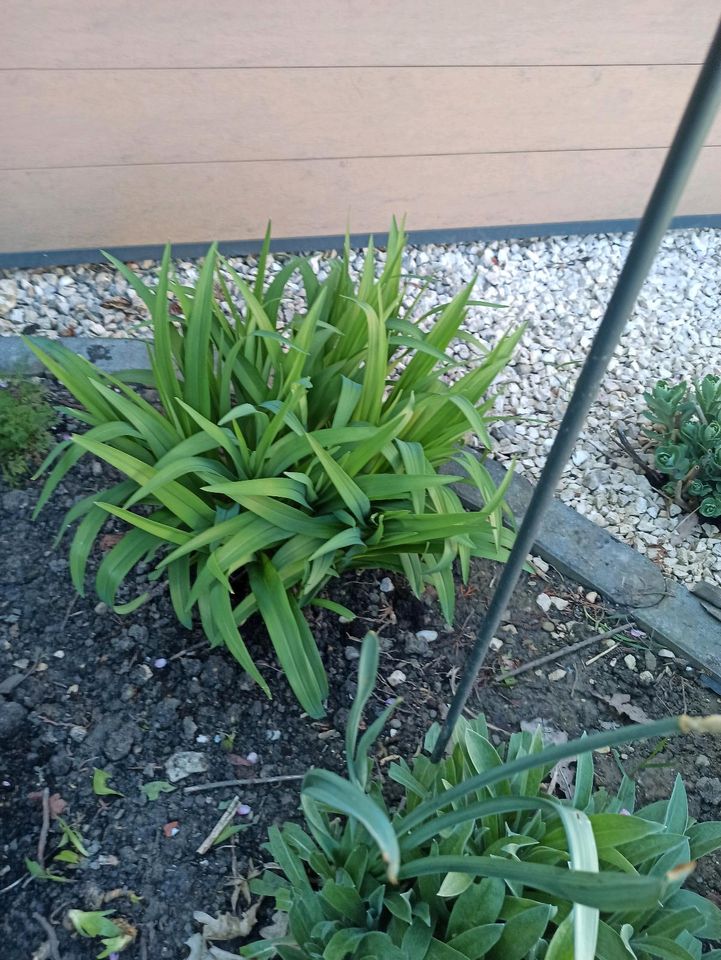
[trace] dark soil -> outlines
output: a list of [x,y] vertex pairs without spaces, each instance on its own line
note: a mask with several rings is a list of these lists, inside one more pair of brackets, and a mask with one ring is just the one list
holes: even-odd
[[[298,785],[293,781],[184,794],[187,785],[234,778],[302,774],[311,764],[341,768],[344,720],[354,689],[354,659],[360,635],[374,627],[383,637],[382,676],[401,669],[408,679],[395,691],[382,681],[376,706],[398,691],[404,698],[393,725],[378,745],[378,760],[413,754],[431,720],[442,717],[493,587],[495,565],[476,563],[470,587],[460,590],[456,626],[445,629],[433,596],[415,600],[399,577],[391,594],[379,592],[381,574],[343,579],[328,593],[361,615],[349,626],[323,610],[309,614],[330,676],[328,719],[315,723],[303,717],[274,662],[261,629],[246,633],[274,693],[271,702],[250,684],[223,649],[210,650],[199,629],[189,632],[177,625],[165,593],[124,619],[98,605],[95,596],[76,597],[70,582],[65,545],[50,549],[61,515],[74,500],[102,486],[102,467],[79,466],[35,523],[29,517],[39,487],[0,491],[0,909],[4,960],[48,957],[40,916],[54,926],[63,960],[87,960],[98,953],[98,941],[81,940],[64,926],[67,908],[112,909],[139,929],[138,939],[122,958],[178,958],[185,955],[184,941],[197,929],[192,911],[227,912],[251,866],[264,860],[261,845],[269,825],[297,814]],[[486,713],[500,741],[521,722],[540,718],[571,736],[629,720],[601,698],[623,693],[651,718],[682,712],[702,714],[719,710],[719,699],[679,660],[648,660],[655,680],[647,687],[638,678],[654,645],[642,636],[622,638],[617,648],[588,666],[585,661],[605,649],[603,644],[521,675],[512,686],[497,682],[499,673],[607,628],[621,615],[598,600],[589,601],[579,587],[549,570],[547,577],[524,575],[499,636],[504,646],[490,655],[471,706]],[[687,779],[693,815],[721,816],[721,742],[708,739],[631,747],[618,759],[637,777],[642,801],[668,796],[677,770]],[[24,858],[37,860],[43,804],[33,797],[46,787],[67,802],[64,818],[81,836],[89,854],[76,869],[58,868],[73,884],[27,878]],[[142,784],[167,778],[164,762],[179,749],[201,752],[209,767],[151,802],[140,790]],[[195,852],[235,792],[251,809],[247,829],[203,857]],[[710,856],[701,865],[696,879],[706,894],[721,893],[720,861]],[[613,756],[598,756],[597,783],[617,784],[620,774]],[[93,768],[105,769],[122,797],[93,794]],[[566,610],[543,613],[536,600],[541,591],[570,601]],[[48,866],[62,834],[57,821],[51,822],[44,860]],[[254,752],[260,757],[254,766],[234,766],[233,759]],[[414,635],[420,629],[437,630],[438,639],[425,644]],[[623,662],[629,652],[637,658],[636,673]],[[561,679],[548,680],[561,665],[567,672]],[[136,581],[121,600],[139,593]],[[641,765],[660,746],[649,767]],[[175,821],[177,834],[165,836]]]

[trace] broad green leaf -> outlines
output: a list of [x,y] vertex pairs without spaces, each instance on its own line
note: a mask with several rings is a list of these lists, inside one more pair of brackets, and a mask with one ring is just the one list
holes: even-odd
[[496,878],[488,878],[480,881],[474,881],[458,898],[452,908],[448,928],[448,936],[452,938],[480,926],[493,925],[498,918],[503,904],[505,892],[505,886],[502,879]]
[[664,822],[665,827],[669,833],[673,833],[684,834],[686,830],[688,821],[688,805],[685,787],[680,774],[677,774],[672,793],[668,805]]
[[535,946],[543,936],[553,913],[554,908],[548,905],[543,904],[523,911],[505,923],[503,929],[502,934],[496,945],[488,953],[490,960],[522,960]]
[[694,960],[693,955],[690,953],[679,944],[667,938],[652,936],[644,936],[633,941],[633,945],[634,949],[641,951],[646,955],[661,960]]
[[498,943],[504,931],[504,924],[491,923],[493,924],[478,925],[455,937],[449,941],[448,945],[465,957],[482,958]]
[[687,833],[690,843],[690,852],[691,858],[695,860],[701,857],[713,852],[721,847],[721,821],[708,821],[695,824],[688,829]]

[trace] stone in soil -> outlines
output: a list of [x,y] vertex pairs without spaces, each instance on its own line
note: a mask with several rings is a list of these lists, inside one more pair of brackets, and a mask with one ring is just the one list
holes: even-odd
[[12,701],[8,702],[4,701],[0,701],[0,741],[8,741],[18,736],[24,727],[27,716],[27,710],[20,704]]
[[208,771],[208,761],[205,755],[199,752],[193,751],[180,751],[175,753],[165,761],[165,767],[170,783],[176,783],[190,776]]

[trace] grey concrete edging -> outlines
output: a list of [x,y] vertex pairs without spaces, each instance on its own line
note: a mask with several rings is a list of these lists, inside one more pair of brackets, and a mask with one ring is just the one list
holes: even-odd
[[[84,357],[106,372],[115,372],[128,369],[146,369],[150,367],[145,340],[124,338],[63,337],[60,342],[78,355]],[[0,341],[0,374],[36,375],[46,372],[44,367],[24,342],[21,336],[1,336]]]
[[[629,546],[624,544],[556,498],[544,518],[535,548],[538,554],[562,573],[621,607],[656,641],[672,649],[714,676],[721,678],[721,623],[704,610],[699,600],[683,585],[666,578],[652,562]],[[139,340],[95,338],[66,338],[62,343],[110,373],[126,369],[148,369],[149,363],[145,342]],[[43,367],[19,337],[0,337],[0,373],[20,373],[31,375],[43,372]],[[517,519],[522,518],[532,493],[532,484],[517,474],[510,483],[507,500]],[[481,504],[481,497],[475,487],[459,484],[456,489],[468,507],[477,509]],[[500,482],[506,471],[500,463],[488,459],[486,466],[496,482]]]

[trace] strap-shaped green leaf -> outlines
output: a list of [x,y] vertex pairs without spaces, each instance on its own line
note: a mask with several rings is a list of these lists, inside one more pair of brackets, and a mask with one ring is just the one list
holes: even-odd
[[293,599],[287,592],[276,570],[267,557],[263,556],[260,561],[249,566],[250,585],[282,668],[303,708],[315,719],[325,714],[323,703],[327,694],[327,682],[323,665],[312,637],[308,643],[309,632],[304,620]]
[[312,770],[306,776],[303,782],[303,794],[332,810],[346,815],[359,822],[370,835],[378,846],[391,883],[397,883],[400,866],[400,852],[395,831],[390,821],[379,805],[372,800],[362,789],[332,772],[324,770]]

